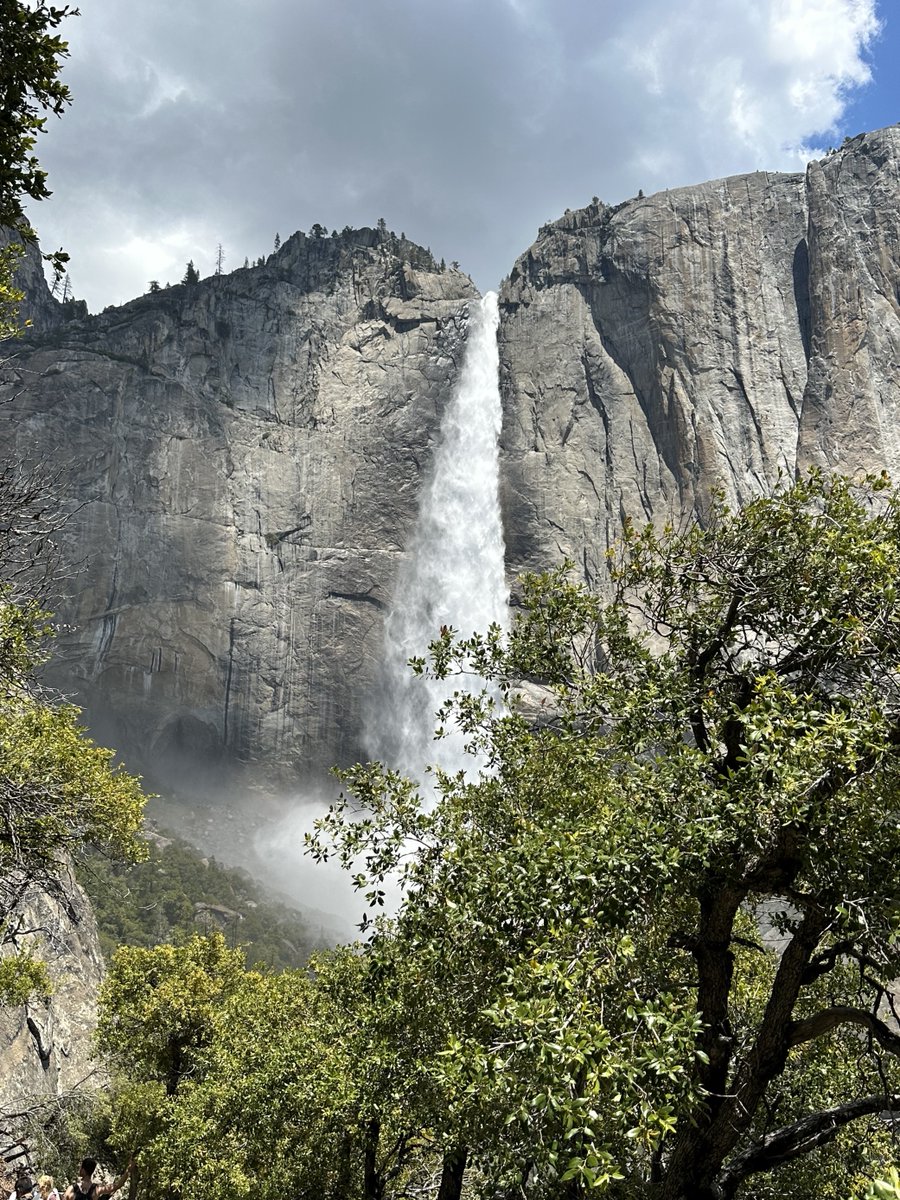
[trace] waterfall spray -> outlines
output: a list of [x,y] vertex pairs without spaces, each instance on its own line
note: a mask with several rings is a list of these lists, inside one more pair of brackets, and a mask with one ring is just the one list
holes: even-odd
[[418,521],[407,560],[399,574],[392,610],[386,624],[384,686],[371,722],[369,742],[372,756],[420,781],[428,763],[453,771],[466,765],[459,735],[434,742],[435,712],[456,685],[413,678],[407,663],[411,657],[424,655],[430,642],[438,638],[442,626],[450,626],[464,636],[486,631],[492,622],[506,628],[508,593],[505,580],[503,539],[499,507],[499,473],[497,447],[501,421],[498,369],[497,329],[499,320],[497,294],[491,292],[471,311],[465,357],[459,380],[443,418],[431,479],[422,496]]

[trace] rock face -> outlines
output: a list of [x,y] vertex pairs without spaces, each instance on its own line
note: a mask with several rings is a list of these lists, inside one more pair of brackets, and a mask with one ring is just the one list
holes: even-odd
[[[265,265],[163,290],[92,318],[47,296],[34,254],[24,267],[34,330],[13,346],[4,369],[6,403],[0,407],[0,454],[62,470],[73,509],[65,548],[74,573],[59,615],[71,627],[57,647],[55,680],[84,706],[94,732],[160,779],[167,763],[179,784],[213,783],[217,767],[294,781],[361,754],[364,710],[382,652],[383,618],[414,521],[441,418],[461,366],[468,309],[477,292],[466,275],[437,269],[427,253],[381,229],[289,240]],[[752,174],[636,199],[613,208],[595,202],[543,228],[501,289],[500,380],[504,406],[501,481],[509,576],[571,558],[593,587],[605,586],[604,554],[626,517],[659,521],[703,515],[715,487],[739,503],[810,464],[850,472],[900,470],[900,126],[856,138],[802,174]],[[0,1097],[65,1089],[84,1071],[100,961],[84,899],[75,892],[63,900],[35,897],[36,915],[49,929],[57,991],[51,1003],[10,1014],[0,1024]]]
[[32,891],[20,910],[23,928],[39,931],[20,938],[21,949],[30,949],[47,964],[54,992],[47,1000],[34,1000],[18,1008],[0,1009],[0,1111],[18,1111],[29,1096],[61,1096],[83,1082],[94,1068],[90,1055],[90,1043],[96,1020],[96,997],[104,969],[93,914],[83,891],[69,879],[63,879],[55,894]]
[[467,275],[437,268],[429,254],[383,230],[347,231],[337,238],[294,236],[262,266],[162,290],[102,315],[39,327],[15,346],[15,358],[7,364],[2,453],[60,468],[75,510],[66,532],[70,563],[83,565],[59,611],[70,630],[58,644],[54,680],[77,695],[97,736],[129,753],[129,764],[159,776],[166,763],[183,785],[188,766],[212,781],[217,765],[256,764],[268,779],[318,771],[360,755],[361,712],[380,652],[382,616],[415,515],[420,480],[429,467],[436,431],[460,365],[469,301],[478,295]]
[[509,570],[542,569],[568,556],[594,586],[603,586],[603,555],[625,518],[659,520],[702,514],[714,486],[738,503],[810,463],[849,472],[900,468],[900,428],[897,420],[900,337],[900,126],[849,140],[840,151],[797,175],[755,173],[641,198],[613,208],[596,203],[543,228],[534,246],[519,259],[501,292],[501,380],[505,411],[501,465]]
[[[381,654],[383,618],[432,456],[438,424],[461,364],[468,305],[476,292],[466,275],[437,269],[427,253],[381,229],[291,239],[264,266],[162,291],[90,319],[48,303],[35,306],[37,330],[20,343],[8,376],[0,452],[68,467],[69,487],[78,507],[69,526],[70,560],[86,563],[61,611],[71,628],[57,657],[57,681],[84,705],[97,736],[129,752],[129,764],[157,775],[170,762],[184,784],[188,766],[207,776],[217,764],[244,764],[292,780],[361,754],[364,704]],[[750,174],[640,198],[612,208],[596,202],[545,227],[502,287],[500,345],[503,416],[501,482],[509,575],[571,558],[594,587],[605,583],[604,554],[626,517],[659,521],[703,514],[716,487],[737,503],[811,463],[847,471],[900,469],[900,126],[856,138],[803,174]]]

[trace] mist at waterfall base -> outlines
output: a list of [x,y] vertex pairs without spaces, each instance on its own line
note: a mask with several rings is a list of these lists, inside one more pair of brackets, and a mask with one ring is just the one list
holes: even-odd
[[[408,659],[427,656],[428,647],[447,626],[465,638],[494,624],[506,629],[508,604],[499,498],[498,444],[501,421],[497,349],[498,305],[496,293],[489,293],[470,312],[465,356],[460,376],[444,415],[430,476],[422,492],[416,529],[400,569],[385,632],[384,658],[375,693],[370,703],[365,742],[370,757],[419,782],[427,799],[430,793],[429,766],[477,774],[480,765],[465,753],[461,732],[450,728],[445,737],[435,740],[436,712],[454,690],[481,691],[482,681],[469,675],[444,682],[414,677]],[[257,833],[256,851],[277,867],[278,886],[308,904],[358,922],[366,904],[335,860],[320,865],[304,854],[304,836],[333,797],[314,799],[309,796],[297,799],[291,811],[274,827]],[[389,910],[399,902],[399,888],[388,884],[384,907]]]

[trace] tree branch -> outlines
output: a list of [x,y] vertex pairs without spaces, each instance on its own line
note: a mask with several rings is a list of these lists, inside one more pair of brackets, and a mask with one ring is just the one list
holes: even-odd
[[900,1111],[900,1095],[881,1095],[862,1098],[806,1116],[790,1125],[779,1128],[733,1158],[724,1169],[720,1181],[725,1197],[733,1196],[738,1187],[749,1175],[770,1170],[831,1142],[846,1125],[860,1118],[887,1111],[893,1112]]
[[832,970],[841,959],[852,959],[862,968],[867,967],[872,970],[880,973],[883,965],[862,950],[857,948],[853,940],[847,939],[827,948],[811,960],[804,974],[803,981],[804,985],[811,983],[816,979]]
[[789,1046],[793,1047],[821,1036],[843,1025],[851,1024],[865,1028],[888,1053],[900,1056],[900,1037],[891,1030],[888,1025],[872,1013],[849,1006],[833,1006],[801,1021],[793,1022],[789,1032]]

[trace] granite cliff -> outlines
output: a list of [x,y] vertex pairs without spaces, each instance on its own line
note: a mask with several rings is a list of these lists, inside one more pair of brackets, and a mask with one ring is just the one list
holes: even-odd
[[104,969],[94,916],[86,896],[68,872],[63,872],[52,893],[30,889],[12,919],[24,931],[14,939],[17,950],[33,953],[46,963],[53,993],[47,998],[34,998],[24,1005],[0,1009],[0,1112],[3,1116],[3,1135],[8,1145],[22,1129],[12,1114],[24,1112],[32,1098],[63,1096],[91,1077],[96,1084],[96,1066],[91,1059],[91,1041],[96,1020],[96,998]]
[[360,755],[361,705],[379,659],[381,618],[415,515],[420,480],[429,463],[437,425],[458,371],[470,299],[478,295],[467,275],[437,267],[427,252],[381,229],[352,231],[333,237],[294,235],[264,265],[158,291],[95,317],[38,320],[7,363],[0,452],[60,469],[73,510],[66,534],[68,559],[75,572],[58,612],[69,629],[58,641],[53,680],[78,697],[99,737],[127,752],[130,765],[159,777],[165,765],[183,787],[192,769],[209,784],[219,767],[290,780]]
[[[217,763],[292,781],[361,753],[363,713],[380,655],[384,614],[431,461],[440,418],[459,371],[469,303],[477,293],[466,275],[437,268],[427,253],[380,228],[318,238],[297,234],[262,266],[158,292],[91,318],[47,310],[8,366],[0,452],[65,466],[76,509],[69,528],[69,559],[85,564],[60,612],[72,629],[60,642],[56,679],[85,706],[93,728],[140,769],[199,766],[206,778]],[[714,486],[738,502],[809,463],[845,470],[900,470],[897,400],[900,358],[900,126],[855,138],[804,173],[743,175],[607,206],[596,201],[544,227],[500,289],[501,483],[509,576],[570,557],[592,585],[603,586],[603,554],[627,516],[660,520],[702,513]]]
[[714,486],[738,503],[809,463],[846,472],[900,470],[900,126],[857,137],[803,174],[754,173],[643,197],[612,208],[596,202],[543,228],[531,249],[518,260],[501,291],[501,380],[505,410],[501,465],[509,574],[571,558],[593,585],[602,586],[604,553],[627,517],[662,521],[702,513]]
[[[58,641],[53,680],[81,703],[96,734],[125,752],[130,766],[164,777],[166,765],[181,788],[230,776],[290,782],[361,754],[363,719],[382,652],[383,620],[429,470],[441,417],[460,369],[473,286],[467,275],[437,268],[427,252],[378,228],[328,238],[295,235],[261,266],[156,292],[94,317],[47,295],[34,254],[23,267],[34,329],[5,351],[0,454],[59,470],[72,512],[64,551],[72,572],[58,612],[67,627]],[[804,173],[743,175],[608,206],[596,201],[544,227],[503,284],[500,297],[501,485],[509,577],[571,558],[592,586],[604,586],[603,554],[627,517],[660,521],[702,514],[715,486],[737,503],[810,463],[846,471],[900,471],[900,126],[855,138]],[[52,931],[45,946],[58,989],[52,1001],[9,1014],[0,1031],[0,1065],[9,1096],[66,1090],[84,1070],[100,959],[90,914],[78,891],[34,899],[29,921]]]

